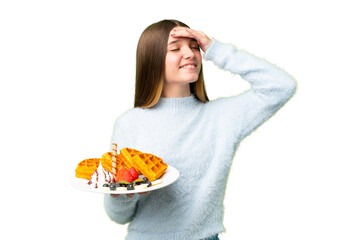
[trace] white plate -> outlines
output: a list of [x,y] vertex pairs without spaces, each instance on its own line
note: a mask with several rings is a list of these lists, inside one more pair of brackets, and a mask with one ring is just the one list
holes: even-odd
[[96,189],[93,185],[88,185],[89,180],[75,177],[75,173],[70,176],[70,184],[74,187],[81,190],[97,193],[119,194],[128,194],[135,193],[148,192],[162,188],[167,186],[171,184],[177,180],[179,176],[179,171],[175,168],[170,166],[169,165],[167,169],[160,179],[162,180],[162,183],[149,187],[143,189],[135,190],[127,190],[123,191],[115,190],[111,190],[107,187],[103,187],[99,185],[98,189],[97,187]]

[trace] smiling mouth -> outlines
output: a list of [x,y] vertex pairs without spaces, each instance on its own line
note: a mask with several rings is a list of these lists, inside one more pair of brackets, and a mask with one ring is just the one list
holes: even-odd
[[192,64],[188,64],[188,65],[181,66],[180,69],[195,69],[197,65]]

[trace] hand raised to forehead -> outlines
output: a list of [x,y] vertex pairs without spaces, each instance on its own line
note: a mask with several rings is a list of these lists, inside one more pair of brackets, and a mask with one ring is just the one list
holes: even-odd
[[211,40],[207,35],[200,31],[195,30],[185,27],[175,27],[171,32],[171,36],[175,38],[178,37],[184,37],[191,38],[195,39],[198,43],[201,49],[205,52],[206,52],[211,43]]

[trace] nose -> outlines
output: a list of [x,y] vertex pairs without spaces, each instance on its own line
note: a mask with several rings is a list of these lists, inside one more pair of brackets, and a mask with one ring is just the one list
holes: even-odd
[[190,59],[194,57],[194,53],[190,47],[187,47],[183,48],[183,57],[186,59]]

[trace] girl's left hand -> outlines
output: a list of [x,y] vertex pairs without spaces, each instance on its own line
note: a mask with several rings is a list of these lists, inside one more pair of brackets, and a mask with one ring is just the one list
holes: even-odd
[[[126,194],[128,198],[133,198],[135,194],[134,193],[132,194]],[[117,197],[121,195],[119,194],[111,194],[110,193],[111,197]],[[150,192],[144,192],[140,193],[137,194],[141,195],[145,195],[149,193]]]
[[175,38],[178,37],[186,37],[195,39],[198,43],[203,52],[207,52],[206,51],[211,44],[212,40],[205,34],[203,32],[199,31],[184,27],[175,27],[171,32],[171,36]]

